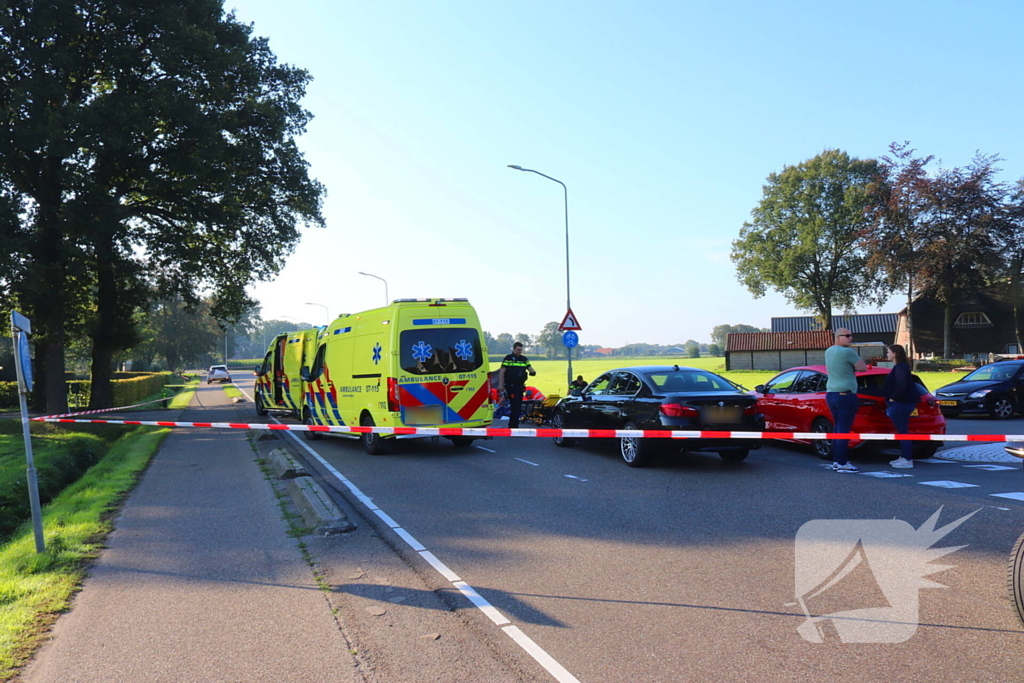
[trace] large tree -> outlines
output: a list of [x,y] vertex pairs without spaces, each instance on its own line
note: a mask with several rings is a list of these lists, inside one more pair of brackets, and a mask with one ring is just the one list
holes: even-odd
[[934,156],[916,157],[908,141],[901,144],[893,142],[890,146],[890,154],[881,158],[878,173],[869,186],[870,202],[866,210],[871,222],[863,232],[862,243],[867,253],[867,266],[886,285],[880,293],[884,295],[886,291],[904,291],[906,295],[907,324],[910,346],[907,350],[910,357],[914,358],[912,302],[924,287],[924,280],[921,274],[924,249],[928,242],[926,189],[929,181],[926,168]]
[[1018,350],[1024,350],[1024,302],[1024,177],[1013,186],[1005,207],[1005,230],[1001,233],[1002,243],[1001,249],[1005,266],[1005,275],[1009,287],[1014,316],[1014,330]]
[[733,242],[731,258],[736,265],[738,279],[758,299],[770,288],[782,293],[796,308],[816,313],[826,328],[831,329],[832,309],[850,310],[876,288],[865,267],[866,256],[859,247],[858,238],[867,223],[864,210],[868,203],[868,184],[877,172],[877,161],[853,158],[841,150],[827,150],[811,159],[768,176],[760,203],[752,211],[752,221],[743,225],[738,239]]
[[569,352],[562,342],[562,332],[558,330],[559,324],[556,320],[546,324],[543,329],[534,341],[535,345],[539,347],[543,347],[547,358],[552,359],[564,354],[561,351]]
[[942,170],[926,183],[922,192],[925,205],[927,240],[922,249],[920,274],[926,291],[944,304],[944,358],[950,358],[954,306],[967,295],[977,292],[994,280],[1000,268],[999,250],[1000,236],[1005,227],[1002,201],[1006,188],[995,180],[997,157],[978,154],[967,167]]
[[135,341],[132,313],[153,290],[196,303],[206,291],[213,294],[213,314],[224,320],[237,318],[252,304],[244,292],[248,282],[274,277],[297,242],[299,223],[321,224],[322,187],[308,176],[307,165],[294,142],[311,117],[299,105],[310,77],[305,71],[279,64],[264,39],[253,39],[251,28],[224,14],[221,0],[37,2],[33,0],[8,0],[0,11],[0,199],[0,224],[17,220],[13,241],[18,250],[11,288],[17,302],[33,318],[47,411],[60,411],[65,404],[63,352],[69,324],[83,309],[95,311],[87,331],[93,340],[93,405],[109,405],[109,375],[114,354]]

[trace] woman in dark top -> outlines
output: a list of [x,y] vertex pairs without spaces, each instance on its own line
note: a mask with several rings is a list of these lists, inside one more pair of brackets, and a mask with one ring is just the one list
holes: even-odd
[[[895,434],[909,434],[909,422],[911,414],[919,402],[920,394],[911,372],[911,368],[903,345],[895,344],[887,347],[887,356],[889,361],[894,362],[894,366],[886,378],[884,389],[884,396],[886,404],[886,413],[894,425]],[[913,468],[912,450],[913,442],[904,440],[899,442],[901,454],[900,458],[890,463],[894,468]]]

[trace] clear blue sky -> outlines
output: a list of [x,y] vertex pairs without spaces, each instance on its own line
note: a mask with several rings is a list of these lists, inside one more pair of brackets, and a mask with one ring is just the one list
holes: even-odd
[[[332,316],[384,304],[384,284],[356,273],[362,270],[387,279],[390,297],[469,297],[489,332],[534,333],[566,312],[563,188],[542,177],[505,168],[514,163],[558,178],[568,186],[572,306],[583,327],[580,343],[619,346],[633,342],[708,341],[715,324],[769,325],[771,316],[800,315],[775,293],[756,301],[737,281],[729,256],[731,242],[758,202],[767,175],[834,147],[861,158],[882,156],[891,141],[910,140],[921,154],[935,154],[945,166],[966,165],[976,151],[1004,156],[1002,181],[1024,177],[1021,88],[1024,5],[1016,2],[732,2],[392,2],[229,0],[239,20],[252,23],[282,61],[307,69],[314,77],[304,104],[316,116],[300,141],[314,176],[327,186],[326,229],[308,229],[278,279],[252,288],[266,318],[283,316],[326,322],[323,311],[304,302],[326,304]],[[882,310],[899,310],[897,299]]]

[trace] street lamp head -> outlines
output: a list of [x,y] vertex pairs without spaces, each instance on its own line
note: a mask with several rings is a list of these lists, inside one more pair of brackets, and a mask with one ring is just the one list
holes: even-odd
[[507,167],[517,170],[523,171],[524,170],[521,166],[515,165],[508,165]]

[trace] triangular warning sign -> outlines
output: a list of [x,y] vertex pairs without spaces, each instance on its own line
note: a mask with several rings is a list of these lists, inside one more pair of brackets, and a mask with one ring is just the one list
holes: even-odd
[[571,330],[578,331],[582,330],[582,329],[570,307],[558,328],[561,331]]

